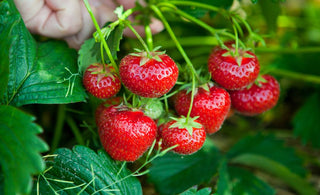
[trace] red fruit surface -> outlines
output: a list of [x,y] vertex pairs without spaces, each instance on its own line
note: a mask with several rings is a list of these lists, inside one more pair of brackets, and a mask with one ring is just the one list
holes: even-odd
[[104,148],[107,152],[114,160],[123,161],[134,161],[138,159],[152,144],[156,137],[157,131],[157,127],[155,123],[151,118],[144,115],[142,111],[134,111],[124,106],[121,107],[117,106],[111,106],[106,108],[102,111],[98,125],[100,139],[102,144]]
[[178,78],[179,71],[177,66],[173,60],[169,56],[165,54],[157,55],[162,61],[157,61],[156,59],[152,58],[145,63],[141,65],[140,63],[148,57],[142,57],[145,55],[142,53],[135,53],[142,56],[129,55],[125,56],[121,61],[119,67],[120,77],[123,84],[132,92],[140,96],[145,97],[152,98],[159,97],[169,92],[175,84]]
[[[228,51],[227,49],[223,49],[220,47],[216,47],[212,52],[209,57],[208,64],[208,69],[211,75],[211,78],[218,84],[226,89],[230,90],[234,90],[243,88],[254,82],[258,76],[260,68],[260,66],[256,55],[249,51],[244,51],[239,48],[239,57],[234,57],[231,55],[226,55]],[[227,44],[231,51],[234,51],[234,48],[232,48],[231,44]],[[240,67],[237,61],[237,58],[241,62]],[[248,58],[248,55],[253,56]]]
[[[192,128],[192,136],[186,128],[172,127],[170,126],[177,122],[175,120],[171,120],[163,125],[161,132],[162,143],[164,148],[168,148],[177,145],[179,145],[171,150],[177,153],[185,155],[187,154],[191,154],[199,150],[203,145],[206,138],[206,133],[203,126],[201,124],[201,128]],[[195,119],[195,122],[201,123]]]
[[264,75],[262,76],[267,82],[258,81],[259,85],[253,84],[250,88],[246,88],[241,90],[230,91],[231,100],[233,108],[238,112],[244,115],[250,116],[260,114],[270,109],[276,105],[280,95],[280,88],[279,84],[275,78],[270,75]]
[[115,72],[114,71],[113,67],[109,66],[106,66],[106,70],[104,72],[102,64],[93,64],[89,66],[88,66],[84,74],[83,79],[83,83],[86,90],[94,96],[98,98],[104,99],[109,98],[113,96],[118,93],[121,88],[121,82],[119,78]]
[[[230,96],[228,92],[222,88],[215,86],[209,87],[209,91],[207,91],[201,87],[197,88],[197,91],[194,97],[194,100],[190,116],[192,117],[199,116],[197,120],[201,122],[201,123],[205,128],[206,132],[210,134],[217,132],[221,127],[229,112],[231,104]],[[191,93],[186,94],[186,89],[178,93],[175,98],[174,106],[176,111],[178,115],[182,115],[187,116],[191,100]]]
[[119,105],[123,100],[123,98],[121,97],[112,97],[108,99],[103,102],[96,108],[95,115],[96,123],[98,124],[100,119],[99,119],[101,115],[101,114],[105,108],[106,108],[113,105]]

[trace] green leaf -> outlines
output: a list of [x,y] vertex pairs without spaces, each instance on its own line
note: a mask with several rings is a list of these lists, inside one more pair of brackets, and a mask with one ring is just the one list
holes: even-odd
[[59,42],[49,42],[38,45],[37,65],[35,69],[30,71],[24,81],[19,88],[11,103],[18,106],[26,104],[39,103],[46,104],[69,103],[84,101],[87,96],[82,84],[82,80],[77,71],[76,62],[76,52],[66,47],[65,43]]
[[110,34],[106,39],[108,45],[112,55],[116,61],[117,58],[117,53],[120,49],[120,42],[123,37],[123,33],[125,26],[123,24],[119,24]]
[[4,190],[5,194],[25,194],[30,193],[32,185],[32,175],[42,172],[45,168],[45,164],[41,157],[40,152],[48,151],[48,146],[40,139],[35,135],[42,132],[41,128],[33,122],[35,118],[11,106],[3,105],[0,108],[0,163],[4,177]]
[[[241,155],[236,157],[237,158],[232,159],[231,163],[241,164],[247,166],[254,167],[271,174],[272,175],[282,180],[286,183],[299,194],[304,195],[316,195],[318,194],[316,190],[307,182],[307,180],[301,177],[290,170],[286,166],[268,158],[254,154],[245,154]],[[274,153],[276,153],[275,150]]]
[[33,66],[34,60],[36,56],[36,44],[34,40],[28,31],[25,27],[23,21],[20,16],[16,9],[6,1],[2,1],[0,8],[0,24],[1,26],[0,31],[1,37],[0,35],[1,45],[0,56],[3,61],[1,59],[1,67],[5,68],[9,68],[10,75],[8,74],[10,82],[9,82],[7,87],[7,91],[1,101],[3,103],[8,103],[11,97],[16,90],[23,81],[28,72],[30,72]]
[[229,177],[228,170],[227,162],[224,160],[223,159],[219,168],[219,178],[217,184],[217,194],[222,195],[231,195],[231,185],[230,187],[231,182]]
[[[1,39],[1,44],[0,57],[6,59],[1,65],[5,67],[9,65],[9,78],[6,92],[4,96],[1,100],[1,103],[19,106],[27,104],[40,103],[48,104],[77,102],[85,100],[86,94],[81,82],[81,78],[77,75],[76,56],[75,50],[68,48],[67,45],[60,42],[52,42],[37,44],[25,26],[18,12],[15,8],[13,3],[9,4],[4,1],[1,6],[0,29]],[[62,83],[61,81],[68,78],[70,79]]]
[[[9,63],[5,60],[7,60],[6,58],[2,58],[2,60],[0,60],[0,100],[4,98],[4,93],[6,92],[8,83],[9,75]],[[2,42],[1,39],[0,42]]]
[[266,158],[276,162],[285,166],[291,171],[296,174],[302,176],[306,176],[306,171],[302,164],[302,160],[295,153],[294,149],[289,147],[285,147],[284,142],[276,138],[272,135],[264,135],[260,133],[252,136],[248,136],[242,139],[231,148],[227,153],[227,157],[232,160],[232,159],[242,155],[252,154]]
[[189,189],[180,194],[181,195],[210,195],[212,190],[210,189],[212,188],[204,188],[198,191],[197,188],[198,187],[193,187]]
[[101,62],[101,56],[100,47],[100,43],[95,42],[95,38],[91,38],[87,40],[81,45],[80,51],[79,49],[78,54],[78,63],[79,71],[80,73],[84,73],[86,68],[90,65],[94,63]]
[[277,27],[277,19],[281,12],[280,5],[281,4],[273,2],[270,0],[262,0],[258,2],[261,8],[262,14],[264,17],[266,21],[267,25],[269,31],[274,32],[276,31]]
[[154,160],[150,169],[150,179],[154,184],[157,190],[162,194],[175,194],[180,193],[189,188],[193,186],[210,180],[211,178],[217,171],[221,155],[217,149],[217,148],[213,146],[211,142],[207,140],[204,145],[203,148],[196,153],[191,155],[183,156],[173,153],[169,153],[162,157]]
[[255,194],[264,195],[270,195],[275,194],[275,191],[270,186],[250,172],[242,168],[233,166],[228,166],[227,162],[223,161],[220,166],[219,171],[219,176],[217,186],[217,194],[222,195],[244,195],[242,194],[251,195],[257,195]]
[[5,193],[4,184],[4,177],[2,172],[0,168],[0,194],[4,194]]
[[228,166],[227,162],[223,161],[219,169],[219,177],[217,185],[217,194],[222,195],[244,195],[242,194],[251,195],[257,195],[255,194],[264,195],[270,195],[275,194],[275,191],[267,184],[263,181],[258,178],[250,172],[244,169],[237,167],[232,166]]
[[[47,171],[39,177],[39,190],[40,194],[54,194],[54,192],[61,194],[75,194],[82,192],[81,194],[92,194],[96,193],[101,194],[120,194],[137,195],[142,194],[142,190],[141,185],[136,177],[130,176],[129,170],[125,168],[121,168],[121,164],[111,159],[106,152],[101,150],[96,153],[92,150],[84,146],[76,146],[71,150],[64,148],[58,149],[54,154],[55,156],[53,160],[47,161]],[[38,189],[34,188],[33,192],[36,193]]]
[[275,190],[269,185],[257,177],[252,173],[251,172],[239,167],[230,166],[229,165],[228,170],[230,177],[230,181],[233,181],[232,186],[232,195],[244,195],[242,194],[251,195],[258,195],[256,194],[263,195],[271,195],[275,194]]
[[[0,36],[0,41],[2,50],[0,53],[0,100],[4,98],[4,93],[6,92],[9,78],[9,65],[8,50],[7,50],[3,48],[8,48],[7,42],[5,40],[9,38],[5,36]],[[9,21],[7,21],[10,17],[10,15],[6,15],[11,13],[6,12],[6,10],[8,5],[6,3],[2,2],[0,4],[0,34],[8,34],[8,32],[4,32],[9,30],[10,29],[5,29],[5,24]]]
[[[101,42],[96,42],[94,38],[93,38],[86,40],[79,50],[78,62],[79,70],[80,73],[84,72],[85,70],[90,64],[95,63],[102,63],[101,52]],[[106,34],[105,38],[108,46],[111,52],[112,56],[116,61],[117,58],[117,52],[120,50],[119,45],[120,47],[120,42],[123,36],[124,25],[119,25],[113,29],[111,29],[111,32]],[[106,53],[103,48],[103,56],[105,63],[110,63],[109,57],[108,57]],[[108,28],[110,27],[106,27],[104,28]]]
[[320,116],[320,94],[318,93],[314,93],[313,95],[308,98],[304,104],[298,111],[295,115],[293,120],[294,132],[295,135],[300,137],[304,144],[308,143],[309,142],[315,147],[319,148],[320,146],[319,138],[320,136],[320,126],[319,122]]

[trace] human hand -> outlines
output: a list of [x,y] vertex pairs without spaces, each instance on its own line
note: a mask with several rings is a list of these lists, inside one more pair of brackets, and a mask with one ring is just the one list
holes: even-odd
[[[54,38],[62,39],[66,41],[71,48],[79,49],[82,43],[91,36],[95,29],[90,16],[82,0],[14,0],[15,4],[21,15],[24,21],[26,26],[30,31],[32,33]],[[92,11],[98,22],[100,27],[109,21],[113,21],[117,19],[113,9],[121,5],[125,8],[126,10],[135,6],[135,0],[89,0]],[[158,33],[163,29],[163,25],[159,20],[152,18],[150,26],[152,33]],[[138,25],[134,27],[140,35],[144,36],[144,27]],[[133,37],[133,33],[127,28],[124,32],[125,36]],[[128,18],[134,20],[133,15]]]

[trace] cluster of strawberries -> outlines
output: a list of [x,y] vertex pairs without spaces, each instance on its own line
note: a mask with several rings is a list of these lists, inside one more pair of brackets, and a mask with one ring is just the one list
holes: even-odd
[[[154,121],[160,116],[153,117],[147,116],[141,108],[132,108],[122,103],[122,98],[114,96],[120,91],[121,83],[132,93],[145,98],[159,98],[170,91],[178,80],[179,70],[174,61],[166,54],[159,52],[139,52],[127,55],[121,60],[118,74],[114,67],[95,64],[89,66],[83,76],[83,82],[86,89],[93,95],[99,98],[109,99],[98,107],[96,111],[96,120],[102,145],[113,159],[121,161],[135,161],[157,140],[162,149],[173,147],[173,151],[180,154],[192,154],[201,148],[208,134],[212,134],[218,131],[227,117],[231,109],[243,115],[256,115],[270,109],[276,105],[280,92],[279,85],[275,78],[269,75],[259,75],[260,68],[258,58],[251,52],[236,48],[231,44],[226,44],[227,48],[216,47],[209,56],[208,69],[212,79],[216,83],[208,82],[195,88],[193,94],[186,89],[180,91],[172,97],[173,106],[178,117],[169,119],[160,125]],[[192,103],[192,110],[188,109]]]

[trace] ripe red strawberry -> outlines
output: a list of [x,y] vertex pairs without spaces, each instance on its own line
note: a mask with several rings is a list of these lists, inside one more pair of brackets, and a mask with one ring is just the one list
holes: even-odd
[[120,161],[134,161],[138,159],[152,144],[155,139],[156,139],[157,127],[155,123],[151,118],[144,115],[142,111],[137,110],[137,111],[132,110],[125,106],[111,106],[104,109],[100,115],[100,120],[98,120],[98,126],[100,139],[103,146],[109,155],[114,159]]
[[162,126],[161,133],[162,142],[163,148],[168,148],[176,145],[178,146],[171,150],[177,153],[186,155],[187,154],[191,154],[199,150],[203,145],[206,138],[206,133],[203,126],[199,121],[190,118],[186,125],[186,119],[187,118],[183,117],[178,119],[172,120],[166,123]]
[[[197,88],[197,92],[195,93],[194,100],[190,116],[193,117],[199,116],[198,120],[203,124],[207,133],[211,134],[217,132],[221,127],[229,112],[231,103],[230,97],[228,92],[222,88],[215,86],[210,87],[208,83],[209,88],[208,91],[202,87]],[[191,93],[187,94],[187,90],[183,90],[178,93],[174,99],[175,100],[174,105],[176,112],[180,115],[187,116],[191,100]]]
[[96,123],[98,124],[100,119],[99,119],[103,110],[110,106],[115,105],[120,105],[123,100],[123,98],[121,97],[114,97],[110,98],[101,103],[96,109],[95,114]]
[[279,98],[280,94],[280,88],[279,84],[275,78],[270,75],[263,75],[262,80],[258,78],[257,83],[254,83],[250,88],[246,88],[241,90],[230,91],[231,100],[233,108],[241,114],[250,116],[260,114],[270,109],[275,106]]
[[101,64],[96,63],[89,66],[87,68],[84,74],[83,79],[83,83],[86,90],[94,96],[98,98],[105,99],[113,96],[118,93],[121,87],[121,82],[118,76],[114,71],[114,68],[111,66],[106,66],[104,71],[103,69],[103,65]]
[[211,75],[211,78],[218,84],[226,89],[230,90],[234,90],[243,88],[254,82],[258,75],[259,74],[260,66],[256,55],[249,51],[245,51],[241,49],[238,49],[239,55],[234,57],[235,48],[232,47],[232,44],[228,43],[227,45],[230,50],[224,49],[220,47],[216,47],[212,52],[209,57],[208,64],[208,69]]
[[177,80],[179,72],[178,68],[174,61],[167,55],[159,52],[151,52],[152,59],[148,57],[146,52],[141,52],[139,53],[129,54],[122,59],[119,68],[120,77],[124,85],[132,92],[140,96],[145,97],[152,98],[159,97],[165,94],[170,91],[175,84]]

